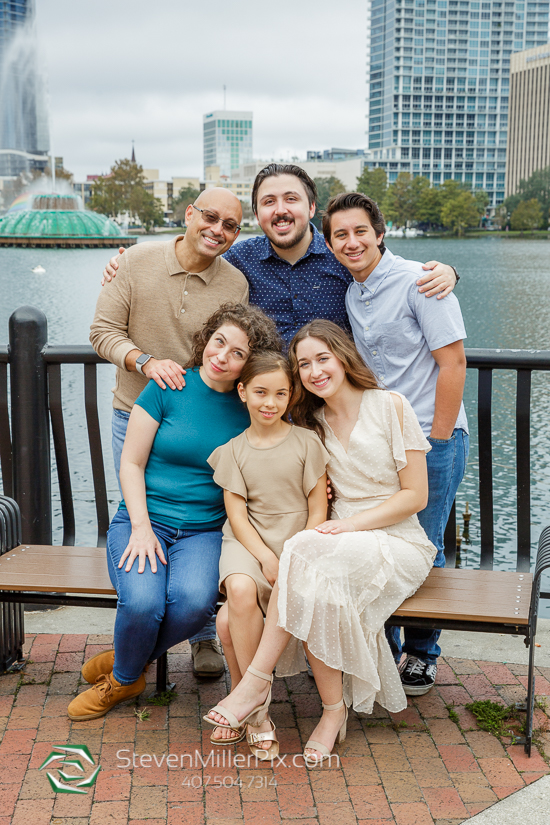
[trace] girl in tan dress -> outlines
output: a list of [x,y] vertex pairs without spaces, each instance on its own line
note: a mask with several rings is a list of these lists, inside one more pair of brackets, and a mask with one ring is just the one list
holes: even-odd
[[[219,588],[228,598],[218,614],[217,626],[234,688],[251,663],[263,632],[264,620],[273,585],[278,576],[279,560],[285,541],[297,533],[309,530],[326,520],[327,505],[325,469],[329,456],[318,436],[310,430],[291,425],[288,421],[287,410],[291,396],[292,376],[287,360],[280,353],[268,352],[248,360],[241,375],[238,391],[249,412],[251,423],[246,431],[214,451],[207,461],[214,469],[214,481],[224,489],[224,500],[228,519],[224,525]],[[266,712],[255,717],[247,739],[258,758],[272,758],[276,749],[274,728]],[[246,724],[216,728],[210,740],[216,744],[230,744],[245,737]]]
[[312,766],[329,757],[335,741],[344,740],[349,705],[359,712],[371,712],[375,700],[394,713],[406,708],[406,698],[384,631],[384,623],[400,604],[417,590],[430,571],[436,551],[419,524],[416,514],[426,505],[428,490],[425,453],[430,449],[409,403],[400,394],[382,390],[345,333],[329,321],[314,321],[300,330],[291,343],[289,356],[296,383],[291,409],[293,420],[318,432],[330,453],[328,471],[336,498],[331,519],[291,538],[285,545],[262,639],[249,671],[234,691],[206,717],[212,724],[227,723],[229,716],[237,724],[269,700],[270,673],[277,662],[277,675],[292,675],[304,666],[299,646],[304,642],[323,705],[323,715],[304,751],[305,763]]

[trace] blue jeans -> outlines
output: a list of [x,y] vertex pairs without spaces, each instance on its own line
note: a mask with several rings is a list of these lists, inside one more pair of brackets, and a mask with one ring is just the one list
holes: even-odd
[[222,533],[220,529],[210,531],[180,530],[151,521],[152,528],[162,547],[168,564],[157,561],[157,572],[153,573],[147,559],[144,573],[139,573],[136,559],[129,572],[117,567],[130,539],[131,525],[127,511],[119,510],[114,516],[107,534],[107,557],[110,579],[118,594],[118,600],[114,636],[115,658],[114,676],[121,684],[131,684],[137,680],[146,664],[156,659],[163,653],[200,630],[206,622],[214,617],[218,591],[219,558],[221,551]]
[[[121,455],[129,420],[130,412],[113,409],[112,424],[112,448],[116,477],[120,492],[122,498],[122,491],[120,485],[120,467]],[[197,642],[216,638],[216,628],[215,615],[202,627],[197,629],[194,636],[189,638],[190,645]]]
[[[445,567],[444,540],[444,532],[456,493],[464,474],[469,452],[469,436],[463,429],[455,429],[450,439],[444,440],[428,438],[432,449],[427,455],[429,495],[427,507],[417,515],[429,539],[435,546],[437,550],[434,567]],[[415,656],[430,664],[435,663],[442,651],[438,643],[441,630],[425,630],[418,628],[404,628],[404,644],[402,645],[400,627],[387,628],[386,633],[393,655],[398,662],[403,651],[408,655]]]

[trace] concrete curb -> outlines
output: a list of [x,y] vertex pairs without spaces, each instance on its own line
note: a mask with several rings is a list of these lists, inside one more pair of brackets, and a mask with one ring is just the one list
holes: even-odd
[[529,823],[529,825],[548,825],[550,817],[550,776],[546,776],[497,803],[490,808],[464,821],[462,825],[518,825],[518,823]]

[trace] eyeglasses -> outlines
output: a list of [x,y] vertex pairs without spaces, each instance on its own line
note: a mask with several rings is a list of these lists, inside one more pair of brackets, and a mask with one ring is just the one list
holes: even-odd
[[236,234],[241,228],[241,226],[232,221],[222,219],[215,213],[211,211],[199,208],[192,204],[193,208],[201,213],[206,223],[213,226],[221,222],[223,229],[229,233]]

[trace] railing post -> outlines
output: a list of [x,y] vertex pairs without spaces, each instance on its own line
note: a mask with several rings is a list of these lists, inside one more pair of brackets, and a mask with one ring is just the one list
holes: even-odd
[[52,545],[50,441],[47,395],[47,374],[42,352],[47,342],[47,319],[42,311],[32,306],[23,306],[14,311],[9,320],[13,464],[13,496],[20,508],[22,521],[22,539],[24,543]]

